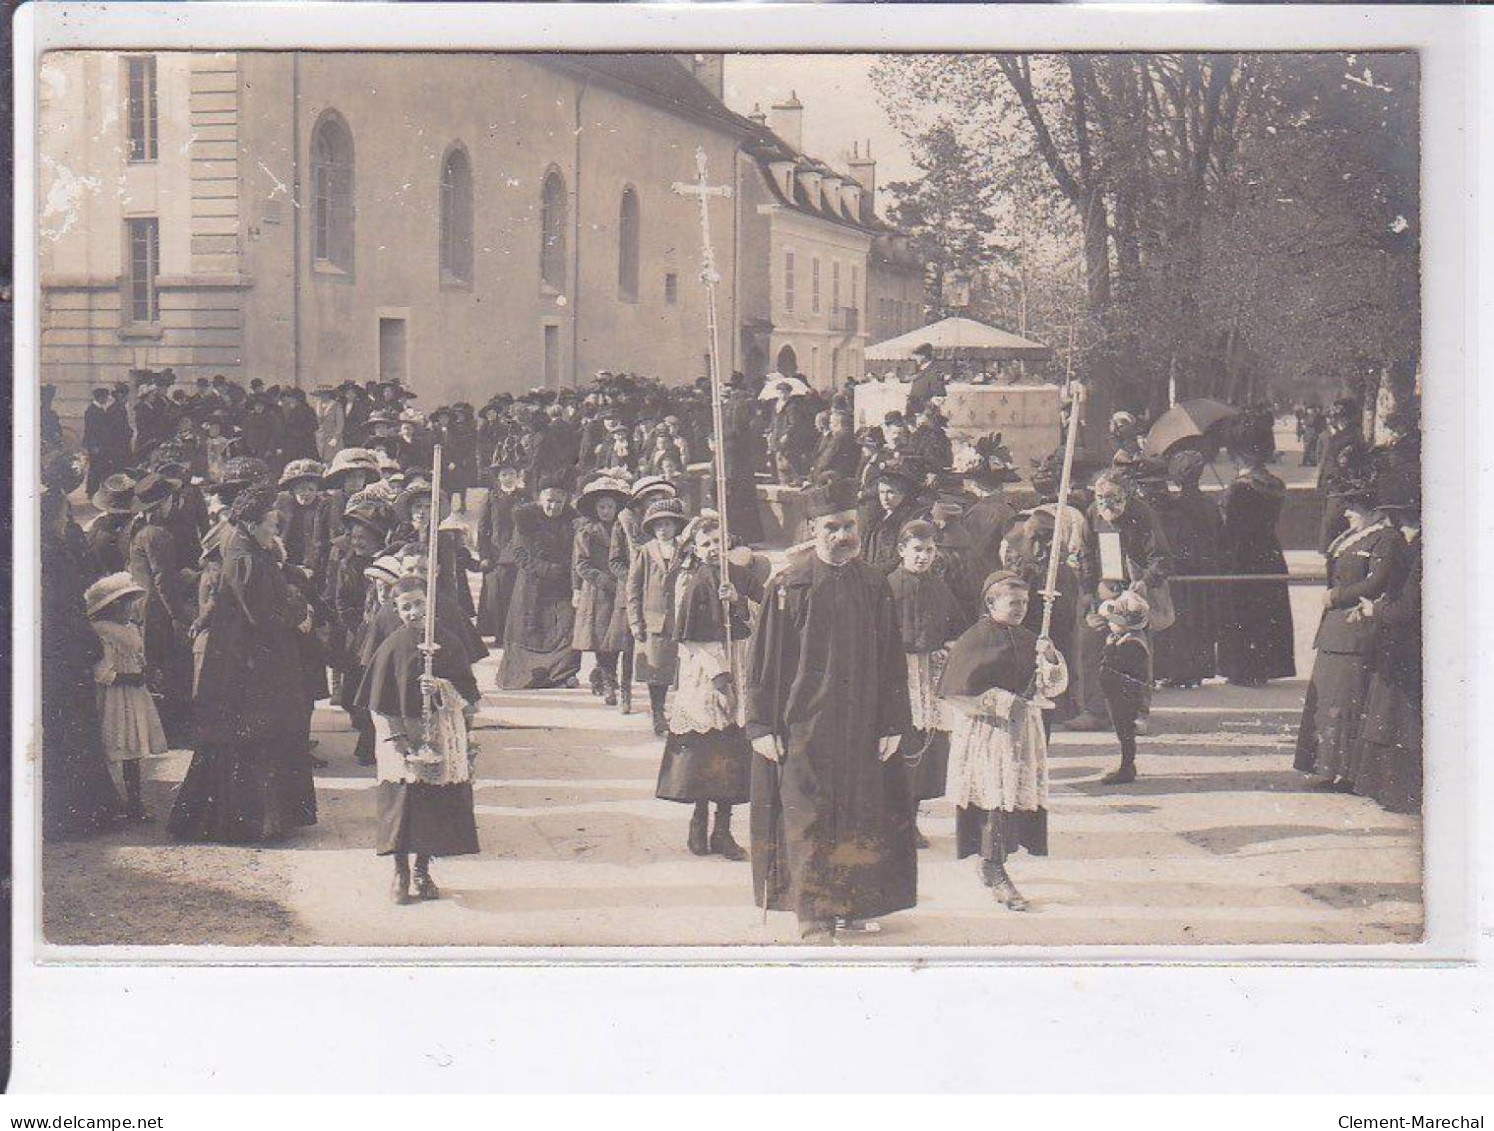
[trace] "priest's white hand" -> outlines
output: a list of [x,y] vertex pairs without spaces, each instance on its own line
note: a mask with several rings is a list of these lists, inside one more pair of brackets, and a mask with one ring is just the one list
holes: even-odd
[[753,749],[762,756],[775,763],[781,761],[781,749],[777,737],[770,733],[752,740]]
[[879,750],[879,760],[886,763],[898,750],[901,740],[901,735],[892,735],[880,737],[878,746]]

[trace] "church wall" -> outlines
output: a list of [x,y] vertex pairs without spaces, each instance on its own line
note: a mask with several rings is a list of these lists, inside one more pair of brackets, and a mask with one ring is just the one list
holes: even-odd
[[[695,149],[706,150],[708,179],[711,186],[732,186],[737,147],[733,138],[592,83],[581,96],[581,284],[574,313],[579,328],[577,374],[583,383],[599,369],[640,373],[684,385],[705,374],[708,331],[705,287],[701,280],[701,234],[698,199],[674,194],[672,184],[697,180]],[[718,273],[717,306],[723,376],[735,368],[737,307],[734,235],[735,198],[709,198],[711,233]],[[619,289],[619,222],[622,193],[633,187],[640,201],[640,264],[637,302],[623,301]],[[673,273],[675,302],[667,301],[666,278]]]

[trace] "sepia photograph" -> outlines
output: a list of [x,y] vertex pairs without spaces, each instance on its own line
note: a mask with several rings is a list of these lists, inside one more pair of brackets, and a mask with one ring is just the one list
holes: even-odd
[[832,947],[840,959],[904,948],[987,954],[1010,948],[1419,944],[1424,938],[1421,63],[1416,50],[878,53],[189,50],[51,50],[36,63],[36,366],[15,376],[39,388],[35,620],[40,701],[23,792],[40,841],[38,944],[107,961],[113,948],[750,948]]

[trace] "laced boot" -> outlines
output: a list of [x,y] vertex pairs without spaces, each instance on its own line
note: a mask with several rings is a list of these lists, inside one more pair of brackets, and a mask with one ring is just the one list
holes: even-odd
[[710,851],[717,854],[730,861],[741,861],[747,859],[747,854],[733,838],[730,827],[732,806],[718,803],[716,807],[716,817],[710,840]]
[[687,847],[692,854],[699,856],[708,855],[711,850],[708,841],[709,804],[701,801],[695,805],[689,829]]

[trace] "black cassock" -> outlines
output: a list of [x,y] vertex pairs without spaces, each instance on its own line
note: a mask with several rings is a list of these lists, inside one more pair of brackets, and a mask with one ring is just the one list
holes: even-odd
[[911,725],[904,653],[894,600],[886,576],[859,559],[835,568],[814,556],[791,563],[769,583],[745,681],[747,731],[750,738],[774,732],[785,751],[779,764],[754,756],[752,786],[752,860],[756,900],[773,909],[795,911],[802,920],[876,917],[914,906],[916,899],[915,809],[900,758],[879,761],[878,739],[901,734]]

